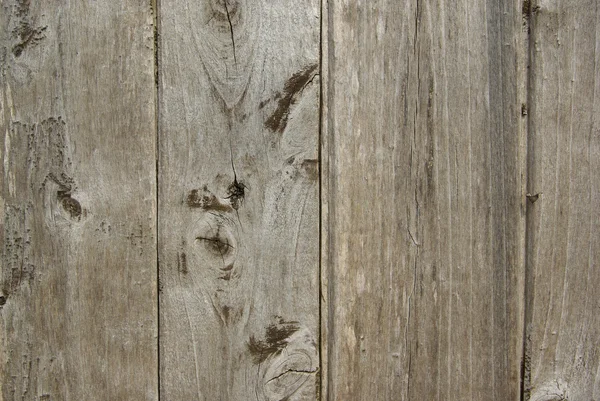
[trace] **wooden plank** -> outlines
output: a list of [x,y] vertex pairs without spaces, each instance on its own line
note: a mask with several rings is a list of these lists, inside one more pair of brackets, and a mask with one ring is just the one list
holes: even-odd
[[159,166],[160,360],[161,397],[171,400],[314,400],[318,392],[319,346],[319,231],[318,174],[320,1],[312,0],[252,1],[223,0],[207,2],[162,0],[160,10],[160,105]]
[[153,30],[152,13],[148,2],[130,1],[69,2],[58,1],[2,0],[0,4],[0,150],[1,154],[0,236],[2,245],[0,293],[0,400],[157,400],[156,216]]
[[451,3],[440,0],[330,2],[328,104],[329,130],[327,185],[329,246],[328,259],[328,400],[519,400],[523,328],[525,120],[521,114],[525,98],[525,34],[521,3],[467,0]]
[[532,3],[533,23],[532,41],[531,122],[529,152],[529,188],[527,244],[528,288],[526,400],[600,400],[600,274],[598,257],[600,250],[600,211],[598,204],[600,185],[600,102],[596,99],[600,91],[600,8],[595,0],[569,1],[546,0]]

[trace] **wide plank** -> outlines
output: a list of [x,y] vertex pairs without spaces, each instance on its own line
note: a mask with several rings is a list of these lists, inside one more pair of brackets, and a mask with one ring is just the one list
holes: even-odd
[[0,2],[0,189],[0,241],[2,245],[0,288],[0,400],[156,400],[158,396],[156,241],[155,112],[153,22],[150,3],[128,0],[68,2],[53,0],[4,0]]
[[327,210],[323,220],[327,234],[327,267],[328,400],[518,400],[520,395],[523,313],[525,210],[526,46],[526,23],[521,2],[417,0],[403,1],[329,1],[327,102],[327,170],[323,174]]
[[600,91],[600,6],[596,0],[565,1],[545,0],[532,2],[532,25],[529,163],[527,239],[527,337],[524,399],[542,401],[565,400],[600,400],[600,209],[598,205],[600,194],[600,102],[597,98]]
[[319,79],[320,2],[316,0],[249,1],[219,0],[202,2],[163,0],[160,5],[159,110],[159,154],[160,372],[161,399],[174,400],[315,400],[319,393],[319,170],[318,155],[320,90]]

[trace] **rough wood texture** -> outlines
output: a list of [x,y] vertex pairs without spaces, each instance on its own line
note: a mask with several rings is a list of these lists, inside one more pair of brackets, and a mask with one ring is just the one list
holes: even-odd
[[524,57],[525,33],[520,2],[465,0],[454,3],[433,0],[330,2],[328,107],[329,123],[328,217],[329,269],[328,400],[519,400],[523,327],[524,171]]
[[45,0],[1,0],[0,5],[0,171],[0,238],[2,245],[0,288],[0,400],[157,400],[156,221],[154,79],[152,14],[148,2],[129,1],[65,2]]
[[118,1],[0,0],[0,400],[157,400],[159,385],[162,399],[210,401],[405,400],[600,400],[600,272],[597,261],[600,250],[600,133],[597,94],[600,90],[600,7],[595,0],[369,0],[208,0]]
[[224,0],[200,1],[161,1],[160,76],[159,194],[160,326],[161,397],[167,400],[314,400],[318,394],[319,343],[319,209],[318,204],[319,60],[320,2],[315,0],[251,1]]
[[595,0],[568,1],[545,0],[532,3],[532,71],[530,105],[529,183],[527,264],[529,273],[527,286],[528,300],[525,399],[541,401],[568,400],[600,400],[600,273],[598,256],[600,252],[600,173],[600,102],[596,99],[600,91],[600,7]]

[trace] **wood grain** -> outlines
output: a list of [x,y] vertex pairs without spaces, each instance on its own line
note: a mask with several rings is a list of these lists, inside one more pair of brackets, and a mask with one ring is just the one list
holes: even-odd
[[546,0],[532,3],[531,91],[530,96],[529,191],[527,236],[528,300],[525,399],[542,401],[559,400],[600,400],[600,275],[598,256],[600,249],[600,211],[598,204],[600,181],[600,102],[596,100],[600,89],[600,8],[596,1],[571,1]]
[[172,400],[314,400],[318,396],[319,370],[319,187],[318,143],[319,121],[319,43],[320,3],[314,0],[254,1],[222,0],[202,1],[161,1],[159,151],[160,356],[161,398]]
[[157,400],[156,216],[153,30],[150,4],[133,1],[76,2],[20,0],[4,0],[0,2],[0,139],[1,164],[0,235],[2,246],[0,286],[0,400]]
[[325,221],[328,234],[328,399],[333,400],[519,400],[523,328],[525,125],[521,107],[526,100],[525,54],[526,36],[521,3],[465,0],[453,3],[440,0],[378,1],[330,2],[328,54],[328,169],[324,176],[328,209]]

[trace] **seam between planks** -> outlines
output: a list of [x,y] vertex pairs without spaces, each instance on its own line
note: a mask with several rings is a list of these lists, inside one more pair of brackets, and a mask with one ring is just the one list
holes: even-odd
[[329,0],[320,0],[320,32],[319,36],[320,52],[320,93],[319,116],[319,135],[318,139],[319,149],[319,266],[319,325],[320,339],[319,360],[320,382],[319,391],[317,395],[320,401],[327,401],[329,397],[329,349],[330,328],[329,319],[331,314],[328,308],[330,304],[329,289],[329,246],[330,242],[329,237],[330,233],[328,221],[330,217],[329,212],[329,179],[330,175],[329,162],[329,100],[328,96],[329,74],[329,59],[328,55],[329,43]]
[[323,159],[322,155],[323,133],[323,81],[324,77],[323,64],[323,6],[326,0],[320,0],[320,7],[319,32],[319,72],[320,76],[319,83],[319,125],[317,142],[318,146],[318,154],[317,154],[319,170],[318,181],[318,242],[318,281],[319,285],[318,298],[319,305],[318,328],[320,338],[319,345],[319,387],[317,395],[318,400],[322,400],[322,396],[324,387],[323,368],[323,354],[322,350],[323,338],[323,325],[322,321],[323,317],[322,311],[323,305],[321,293],[323,289],[323,282],[322,278],[323,268],[323,262],[322,251],[323,242],[322,238],[323,232],[323,206],[322,197],[324,192],[322,187],[323,179]]
[[160,188],[159,170],[160,164],[160,149],[159,145],[160,127],[160,79],[159,71],[160,51],[159,47],[160,27],[160,0],[151,0],[154,22],[154,77],[155,117],[155,163],[156,207],[156,214],[155,218],[156,222],[155,240],[156,258],[156,312],[156,339],[157,365],[157,400],[161,399],[160,390],[161,392],[161,372],[160,333],[161,329],[160,324],[160,247],[159,249],[160,210],[159,206],[160,198],[159,194]]
[[[524,85],[526,104],[522,111],[527,113],[523,116],[526,120],[524,126],[525,143],[524,148],[524,172],[525,178],[526,192],[533,188],[532,176],[529,171],[532,171],[533,139],[531,133],[533,129],[531,116],[534,109],[534,100],[531,88],[534,58],[533,52],[534,10],[538,0],[523,0],[522,9],[526,32],[526,39],[524,43],[525,62]],[[533,303],[533,277],[530,266],[529,257],[529,251],[531,247],[530,238],[531,225],[530,202],[527,195],[525,201],[525,224],[523,250],[524,278],[523,291],[523,330],[521,362],[520,401],[525,401],[529,400],[531,366],[530,365],[530,356],[531,350],[529,338]]]
[[320,338],[319,361],[320,382],[318,400],[325,401],[329,400],[330,370],[329,366],[330,336],[330,321],[331,311],[329,310],[330,300],[329,276],[330,272],[329,253],[330,238],[329,221],[330,216],[329,211],[330,178],[329,157],[330,126],[329,111],[329,46],[330,21],[328,0],[320,0],[320,28],[319,39],[320,49],[319,53],[320,61],[320,78],[319,129],[318,143],[319,151],[319,273],[319,328]]

